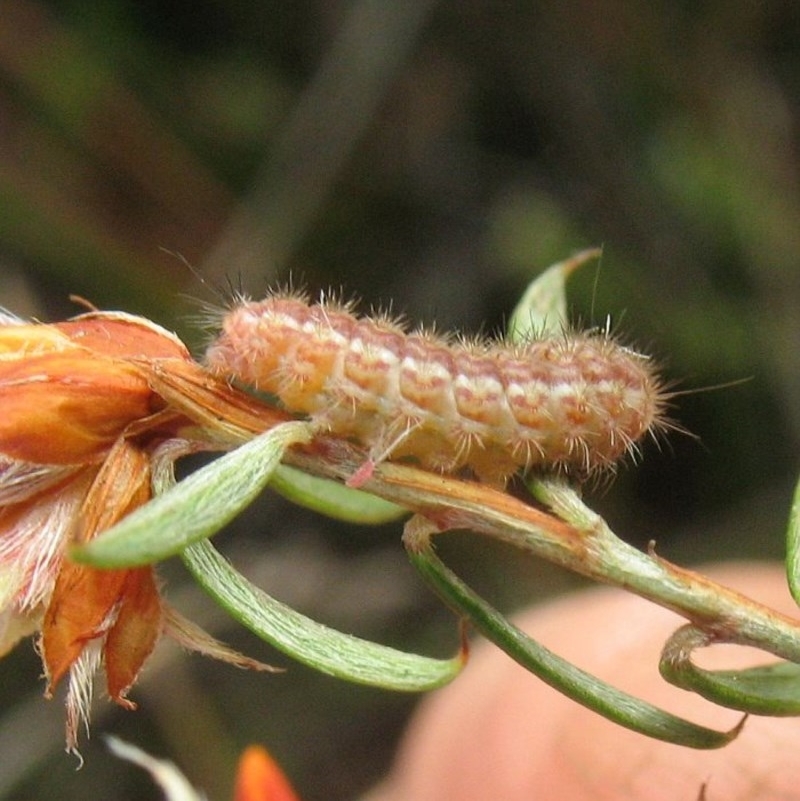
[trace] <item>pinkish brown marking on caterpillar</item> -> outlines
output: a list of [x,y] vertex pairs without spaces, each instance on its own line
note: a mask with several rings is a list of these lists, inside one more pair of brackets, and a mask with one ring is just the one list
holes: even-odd
[[206,351],[206,364],[215,373],[276,396],[288,411],[309,416],[319,431],[353,439],[369,449],[369,461],[349,483],[358,485],[368,478],[374,465],[385,459],[413,458],[424,468],[450,473],[469,467],[481,480],[502,484],[515,472],[537,469],[584,475],[613,466],[625,454],[635,454],[641,437],[667,426],[662,413],[668,396],[649,358],[623,346],[606,332],[567,332],[514,344],[502,341],[471,341],[419,331],[411,332],[387,317],[355,316],[352,306],[324,299],[314,304],[296,293],[276,292],[261,301],[240,300],[223,316],[221,333]]

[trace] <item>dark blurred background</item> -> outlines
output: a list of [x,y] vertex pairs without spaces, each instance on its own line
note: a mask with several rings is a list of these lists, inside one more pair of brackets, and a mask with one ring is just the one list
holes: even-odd
[[[640,546],[654,538],[661,554],[683,563],[744,556],[780,557],[800,441],[800,193],[798,189],[798,122],[800,118],[800,7],[797,3],[592,1],[527,2],[447,1],[278,2],[110,0],[101,3],[0,0],[0,303],[19,314],[50,321],[81,311],[67,297],[78,293],[98,306],[147,315],[202,349],[203,335],[192,322],[199,301],[217,303],[237,290],[256,295],[288,277],[314,291],[331,286],[419,321],[470,331],[497,331],[530,279],[541,269],[587,246],[604,245],[601,267],[587,266],[570,284],[573,317],[587,326],[610,317],[623,338],[653,353],[678,391],[672,415],[692,436],[676,434],[588,495],[621,536]],[[165,564],[166,594],[181,610],[252,655],[290,668],[284,676],[251,675],[186,654],[165,642],[132,694],[141,710],[124,714],[98,699],[82,772],[63,751],[63,707],[41,699],[40,665],[28,641],[0,665],[0,796],[7,799],[160,798],[141,772],[108,756],[100,733],[108,730],[176,763],[216,801],[229,797],[235,756],[250,741],[264,742],[292,776],[305,801],[353,799],[381,776],[415,699],[347,685],[290,663],[236,627],[192,586],[177,564]],[[456,646],[453,620],[405,563],[399,525],[361,529],[333,523],[267,496],[217,540],[222,549],[267,591],[326,623],[398,646],[444,656]],[[440,544],[448,561],[505,610],[578,585],[574,579],[468,534],[450,534]]]

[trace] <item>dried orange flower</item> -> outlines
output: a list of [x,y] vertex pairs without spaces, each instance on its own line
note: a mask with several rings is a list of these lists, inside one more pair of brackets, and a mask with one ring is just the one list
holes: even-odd
[[68,545],[88,541],[150,499],[153,460],[177,457],[206,446],[190,420],[151,388],[151,371],[190,370],[196,367],[180,339],[144,318],[99,311],[56,325],[28,324],[7,314],[0,315],[0,617],[0,656],[12,648],[23,636],[39,631],[39,646],[50,696],[61,679],[67,676],[67,749],[75,751],[80,723],[87,724],[95,670],[103,665],[111,700],[132,709],[127,693],[163,632],[175,637],[185,646],[250,668],[266,667],[221,645],[163,603],[152,566],[101,571],[64,559]]

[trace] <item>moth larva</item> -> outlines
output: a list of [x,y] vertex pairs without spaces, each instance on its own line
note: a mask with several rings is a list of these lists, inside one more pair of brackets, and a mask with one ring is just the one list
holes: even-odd
[[566,333],[516,344],[499,341],[467,341],[421,332],[408,333],[401,325],[384,317],[356,317],[350,306],[326,300],[311,304],[297,294],[276,292],[259,302],[241,301],[224,315],[221,332],[205,353],[210,370],[275,395],[291,412],[308,415],[320,431],[351,438],[368,448],[371,461],[412,457],[423,467],[449,473],[468,466],[483,480],[501,483],[518,470],[541,469],[588,473],[611,465],[633,450],[638,439],[661,424],[665,394],[648,358],[628,349],[604,333]]

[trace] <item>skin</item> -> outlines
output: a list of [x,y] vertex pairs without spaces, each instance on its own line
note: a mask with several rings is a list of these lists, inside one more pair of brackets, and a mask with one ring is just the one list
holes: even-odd
[[[492,645],[478,644],[466,671],[454,683],[426,700],[411,723],[387,782],[370,797],[370,801],[462,801],[558,799],[562,801],[693,801],[700,798],[709,801],[800,801],[798,762],[800,718],[749,718],[739,738],[721,750],[700,751],[660,742],[618,727],[564,697],[524,671]],[[658,675],[658,658],[663,640],[683,622],[678,616],[626,593],[610,588],[597,588],[573,594],[522,614],[518,619],[523,628],[553,650],[600,677],[667,710],[709,727],[729,730],[741,716],[667,684]],[[789,614],[798,611],[788,593],[782,564],[727,564],[703,571],[716,580]],[[704,667],[736,667],[773,661],[768,655],[742,648],[719,646],[697,655],[696,661]]]

